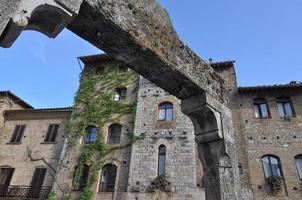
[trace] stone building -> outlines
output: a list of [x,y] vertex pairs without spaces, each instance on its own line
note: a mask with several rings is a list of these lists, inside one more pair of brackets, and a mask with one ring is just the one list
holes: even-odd
[[22,197],[26,196],[32,198],[41,197],[46,198],[53,184],[56,170],[60,159],[60,155],[64,142],[65,132],[64,127],[70,116],[72,108],[35,109],[24,101],[9,91],[0,91],[0,109],[1,113],[0,118],[0,200],[7,196],[12,197],[17,196]]
[[[52,190],[61,199],[108,199],[151,200],[169,199],[174,200],[204,199],[203,168],[197,154],[194,131],[191,120],[181,112],[179,99],[169,94],[146,79],[137,75],[123,64],[115,61],[105,54],[80,57],[85,66],[80,82],[80,87],[75,99],[75,106],[70,108],[35,109],[11,92],[0,92],[0,110],[3,114],[0,118],[0,192],[0,198],[28,196],[32,198],[39,196],[41,200]],[[234,61],[218,62],[210,64],[225,80],[230,92],[230,106],[232,113],[241,183],[244,189],[241,191],[252,199],[290,199],[297,200],[302,198],[302,189],[301,185],[302,175],[302,84],[297,82],[283,85],[244,87],[237,87]]]

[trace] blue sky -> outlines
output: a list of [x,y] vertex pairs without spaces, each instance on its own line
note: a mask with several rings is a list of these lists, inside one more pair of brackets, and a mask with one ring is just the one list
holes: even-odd
[[[302,80],[301,76],[302,30],[302,10],[302,0],[255,0],[251,1],[233,0],[224,1],[220,0],[158,0],[168,10],[176,30],[183,41],[187,44],[201,57],[207,60],[211,58],[215,61],[236,60],[236,67],[238,83],[242,86],[281,83],[287,83],[292,80]],[[79,56],[99,53],[101,51],[65,29],[56,39],[50,39],[39,33],[25,30],[11,49],[0,49],[1,71],[0,90],[10,90],[35,107],[58,107],[72,105],[74,95],[78,86],[80,69],[76,58]]]

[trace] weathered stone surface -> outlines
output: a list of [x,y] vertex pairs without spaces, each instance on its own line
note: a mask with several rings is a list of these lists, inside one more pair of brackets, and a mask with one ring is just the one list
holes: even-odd
[[[201,181],[201,176],[197,177],[198,171],[203,171],[195,162],[200,159],[196,156],[198,150],[196,147],[193,124],[190,119],[181,112],[180,103],[181,101],[149,81],[141,77],[140,81],[135,128],[135,134],[139,136],[144,133],[145,138],[137,141],[132,148],[128,190],[128,195],[129,199],[133,199],[137,198],[147,200],[155,200],[158,198],[162,200],[190,199],[195,200],[201,200],[205,198],[205,191],[202,185],[197,186]],[[170,183],[171,190],[160,198],[160,191],[153,192],[150,188],[152,188],[152,183],[158,175],[158,149],[160,145],[165,145],[167,157],[166,162],[166,175],[167,179]],[[173,104],[173,120],[170,122],[158,120],[158,112],[159,104],[163,102],[169,102]]]
[[92,44],[100,48],[117,59],[129,64],[139,73],[172,94],[182,99],[191,96],[202,93],[206,91],[210,94],[221,100],[226,100],[225,91],[223,85],[223,79],[219,77],[209,65],[198,57],[191,49],[181,42],[171,24],[168,16],[165,10],[160,7],[155,1],[151,0],[146,2],[129,0],[124,1],[102,0],[98,1],[88,0],[83,2],[79,15],[75,19],[68,27],[72,31]]
[[0,46],[5,47],[10,47],[13,43],[18,37],[23,30],[35,30],[40,32],[52,38],[57,36],[73,18],[75,14],[77,14],[79,8],[81,4],[81,0],[56,0],[58,1],[50,0],[28,0],[10,1],[2,0],[0,3]]
[[[235,192],[240,189],[234,178],[236,171],[235,153],[233,146],[233,133],[230,113],[225,104],[227,100],[227,90],[224,86],[224,80],[206,62],[201,59],[179,39],[165,10],[161,8],[157,2],[153,0],[142,1],[132,0],[85,0],[82,4],[78,16],[68,25],[69,29],[95,46],[100,48],[118,60],[123,61],[136,71],[173,95],[183,100],[191,102],[192,98],[201,96],[206,98],[196,104],[195,110],[186,112],[193,121],[196,131],[205,127],[215,126],[217,133],[211,134],[210,138],[201,136],[208,133],[204,129],[196,140],[201,145],[210,145],[209,150],[215,151],[215,145],[211,147],[211,141],[220,140],[221,148],[227,150],[218,152],[213,163],[209,157],[203,156],[209,165],[213,165],[217,174],[221,157],[225,159],[221,152],[226,152],[232,167],[227,171],[228,178],[223,180],[214,174],[213,176],[206,171],[209,178],[219,182],[219,186],[213,189],[207,188],[207,192],[218,193],[214,196],[207,195],[208,199],[239,199],[239,195]],[[7,30],[2,33],[1,40],[2,46],[10,46],[24,28],[37,30],[51,37],[55,36],[72,18],[75,13],[71,13],[73,7],[66,10],[71,1],[61,1],[63,7],[49,0],[39,1],[20,1],[19,10],[15,11]],[[199,115],[197,111],[209,109],[208,105],[212,105],[212,110],[217,121],[209,122],[204,115]],[[225,187],[235,189],[223,194]],[[19,14],[25,10],[27,14]],[[231,144],[229,149],[226,143]],[[40,7],[42,2],[45,3]]]

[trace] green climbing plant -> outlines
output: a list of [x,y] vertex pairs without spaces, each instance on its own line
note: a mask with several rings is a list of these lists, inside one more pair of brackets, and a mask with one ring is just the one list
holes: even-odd
[[132,103],[128,103],[121,101],[114,101],[113,99],[114,93],[116,88],[125,87],[134,84],[136,85],[132,95],[137,95],[138,83],[138,76],[134,71],[130,70],[122,72],[119,72],[120,64],[110,64],[104,68],[101,72],[95,67],[86,67],[82,73],[80,79],[80,86],[75,96],[74,107],[72,114],[71,119],[66,128],[66,132],[69,133],[68,138],[68,142],[69,148],[73,148],[78,140],[85,135],[85,130],[89,125],[93,125],[97,127],[98,132],[96,141],[91,144],[86,144],[81,147],[81,154],[78,165],[76,169],[73,187],[74,190],[79,189],[81,177],[85,165],[90,165],[90,173],[88,182],[81,194],[79,200],[88,200],[92,199],[93,193],[91,189],[97,178],[97,173],[102,167],[106,156],[111,153],[130,146],[137,140],[133,132],[129,134],[129,143],[123,146],[109,147],[105,143],[102,131],[105,123],[112,122],[118,122],[120,118],[126,114],[131,114],[133,126],[134,128],[134,124],[136,109],[136,100]]
[[57,200],[57,197],[55,193],[54,192],[50,192],[48,196],[48,200]]

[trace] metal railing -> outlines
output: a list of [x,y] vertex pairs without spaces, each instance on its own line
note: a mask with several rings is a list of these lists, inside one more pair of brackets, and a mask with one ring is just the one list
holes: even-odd
[[29,186],[15,185],[6,186],[4,185],[0,185],[0,199],[5,199],[10,200],[8,199],[21,200],[31,200],[29,199],[42,200],[47,199],[49,192],[50,194],[51,187],[47,186],[43,186],[40,190],[40,188],[33,188]]

